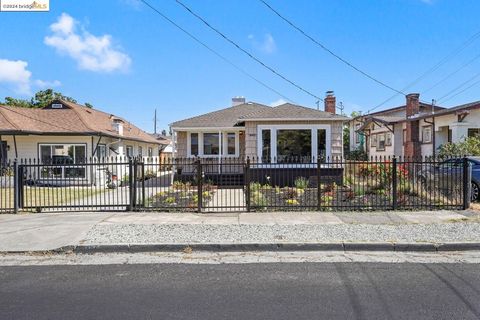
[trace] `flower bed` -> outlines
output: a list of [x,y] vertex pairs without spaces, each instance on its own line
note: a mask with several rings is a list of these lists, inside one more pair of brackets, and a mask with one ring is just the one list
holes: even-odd
[[[196,210],[198,207],[198,203],[199,199],[197,187],[192,185],[190,182],[186,182],[174,181],[172,187],[167,190],[159,192],[149,198],[148,199],[147,203],[149,207],[168,209],[169,208],[175,209],[175,208]],[[203,206],[209,203],[215,194],[217,187],[207,183],[203,184],[202,201]]]

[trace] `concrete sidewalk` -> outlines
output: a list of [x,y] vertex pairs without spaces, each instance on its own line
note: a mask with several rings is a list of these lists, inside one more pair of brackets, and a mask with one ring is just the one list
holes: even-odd
[[326,212],[226,213],[205,214],[183,213],[136,212],[118,213],[81,213],[77,212],[7,215],[0,215],[0,252],[15,252],[48,251],[64,248],[72,248],[80,252],[107,251],[122,251],[179,250],[187,246],[204,250],[252,249],[293,248],[360,250],[393,250],[415,248],[422,250],[439,248],[441,244],[451,244],[450,249],[480,249],[480,218],[479,211],[468,211],[398,212]]

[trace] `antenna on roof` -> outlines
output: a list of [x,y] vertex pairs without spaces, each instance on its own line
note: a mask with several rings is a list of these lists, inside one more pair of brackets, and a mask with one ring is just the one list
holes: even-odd
[[317,110],[321,109],[320,108],[319,104],[320,106],[320,100],[318,100],[315,102],[317,106]]

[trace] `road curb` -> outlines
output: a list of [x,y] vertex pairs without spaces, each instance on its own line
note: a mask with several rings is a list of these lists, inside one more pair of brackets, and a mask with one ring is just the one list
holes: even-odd
[[328,251],[361,252],[369,251],[374,252],[382,251],[385,252],[432,252],[455,251],[469,251],[476,250],[480,251],[480,242],[452,243],[396,243],[392,242],[376,243],[368,243],[339,242],[335,243],[255,243],[233,244],[123,244],[101,245],[88,245],[66,246],[52,250],[30,251],[2,251],[1,254],[63,254],[76,253],[83,254],[106,253],[131,253],[154,252],[189,252],[193,251],[222,252],[255,251],[259,252],[278,251]]

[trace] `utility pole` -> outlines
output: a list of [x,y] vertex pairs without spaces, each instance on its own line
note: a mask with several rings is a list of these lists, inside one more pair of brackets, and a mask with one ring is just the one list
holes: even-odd
[[340,111],[340,115],[344,115],[344,109],[343,102],[340,102],[338,107]]
[[320,101],[318,100],[315,102],[317,106],[317,110],[318,110],[321,108],[319,107]]
[[157,109],[155,109],[154,118],[154,134],[158,133],[157,132]]

